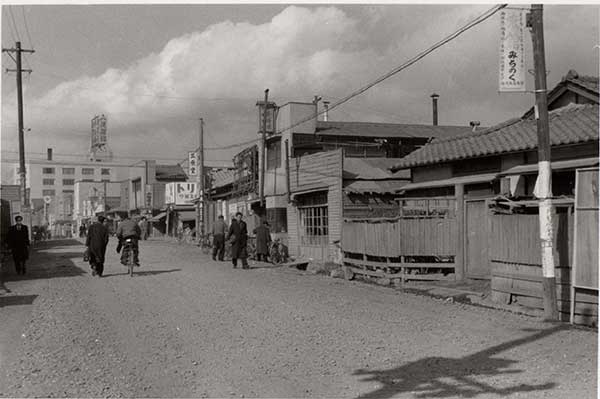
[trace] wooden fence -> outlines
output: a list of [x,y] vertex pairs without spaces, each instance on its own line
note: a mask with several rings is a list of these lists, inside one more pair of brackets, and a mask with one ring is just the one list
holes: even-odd
[[[489,237],[489,254],[492,275],[491,286],[493,300],[505,303],[515,303],[532,308],[543,309],[542,294],[542,278],[541,255],[539,236],[539,216],[535,214],[491,214],[491,229]],[[568,320],[570,308],[570,292],[574,222],[573,207],[558,207],[554,227],[554,249],[557,298],[561,319]],[[578,294],[575,309],[575,322],[582,324],[595,324],[598,316],[598,296],[592,292],[583,292]]]
[[[342,232],[342,247],[347,275],[360,274],[382,278],[399,279],[403,284],[405,280],[431,280],[454,279],[455,255],[457,243],[456,236],[456,218],[422,217],[402,217],[390,219],[362,219],[356,220],[348,219],[344,222]],[[432,270],[438,273],[431,273]]]

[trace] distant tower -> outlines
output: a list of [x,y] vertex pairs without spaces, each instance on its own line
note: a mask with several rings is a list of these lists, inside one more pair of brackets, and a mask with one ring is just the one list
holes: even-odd
[[113,153],[108,144],[107,135],[107,117],[103,114],[99,116],[97,114],[91,121],[91,136],[90,159],[92,161],[112,161],[113,157]]

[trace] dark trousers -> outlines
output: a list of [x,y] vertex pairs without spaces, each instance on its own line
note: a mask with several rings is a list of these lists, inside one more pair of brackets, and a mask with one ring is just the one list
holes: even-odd
[[25,264],[26,260],[22,255],[18,254],[13,254],[13,260],[15,265],[16,273],[19,274],[25,274],[26,269],[25,268]]
[[212,258],[215,259],[218,257],[219,262],[224,260],[225,244],[225,239],[223,234],[215,234],[214,237],[213,245]]
[[[242,258],[240,258],[242,263],[242,268],[245,269],[249,268],[249,267],[246,256]],[[233,267],[237,267],[237,258],[232,258],[232,261]]]

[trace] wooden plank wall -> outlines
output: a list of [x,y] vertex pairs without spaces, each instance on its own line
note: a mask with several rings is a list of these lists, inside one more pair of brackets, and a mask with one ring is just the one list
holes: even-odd
[[[539,239],[539,216],[535,214],[514,214],[510,215],[491,215],[491,232],[489,238],[490,259],[492,271],[491,287],[493,300],[504,303],[516,303],[530,308],[543,309],[542,294],[542,280],[541,253]],[[573,233],[574,229],[574,216],[571,208],[561,208],[556,216],[554,243],[556,266],[555,272],[557,287],[557,297],[561,320],[569,321]],[[575,322],[579,324],[596,324],[598,319],[598,296],[596,292],[586,291],[578,293],[575,309]]]
[[343,222],[342,247],[344,252],[359,253],[374,256],[392,257],[409,256],[451,256],[455,255],[457,244],[457,238],[455,233],[456,225],[456,218],[406,218],[393,221],[383,221],[378,223],[362,222]]
[[[318,188],[328,189],[328,207],[329,243],[326,256],[322,260],[328,260],[335,256],[336,248],[331,242],[341,239],[342,223],[342,189],[343,151],[340,149],[335,151],[323,152],[290,159],[290,189],[291,193]],[[287,208],[288,233],[289,251],[292,256],[301,256],[298,226],[298,208],[290,204]]]
[[575,250],[576,264],[574,279],[574,285],[579,287],[598,288],[598,264],[599,260],[598,249],[599,232],[598,232],[599,210],[598,185],[599,183],[598,168],[577,170],[576,205],[577,222],[575,227],[576,231],[576,246]]

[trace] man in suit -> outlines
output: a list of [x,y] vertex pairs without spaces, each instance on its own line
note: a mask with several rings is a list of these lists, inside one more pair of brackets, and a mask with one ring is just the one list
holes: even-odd
[[28,258],[28,249],[30,245],[28,229],[27,226],[22,224],[23,216],[16,216],[15,219],[16,224],[10,227],[7,236],[7,241],[8,245],[11,250],[17,274],[25,275],[26,271],[25,263]]
[[242,212],[238,212],[235,219],[230,226],[228,236],[232,243],[232,264],[235,269],[237,266],[237,258],[241,259],[242,263],[242,269],[250,269],[247,260],[247,238],[248,236],[246,223],[242,220],[243,216]]
[[86,246],[89,250],[89,262],[92,269],[92,275],[97,275],[102,278],[104,267],[106,248],[109,241],[109,237],[108,230],[104,224],[105,218],[102,216],[98,216],[97,221],[90,225],[87,236],[86,242]]

